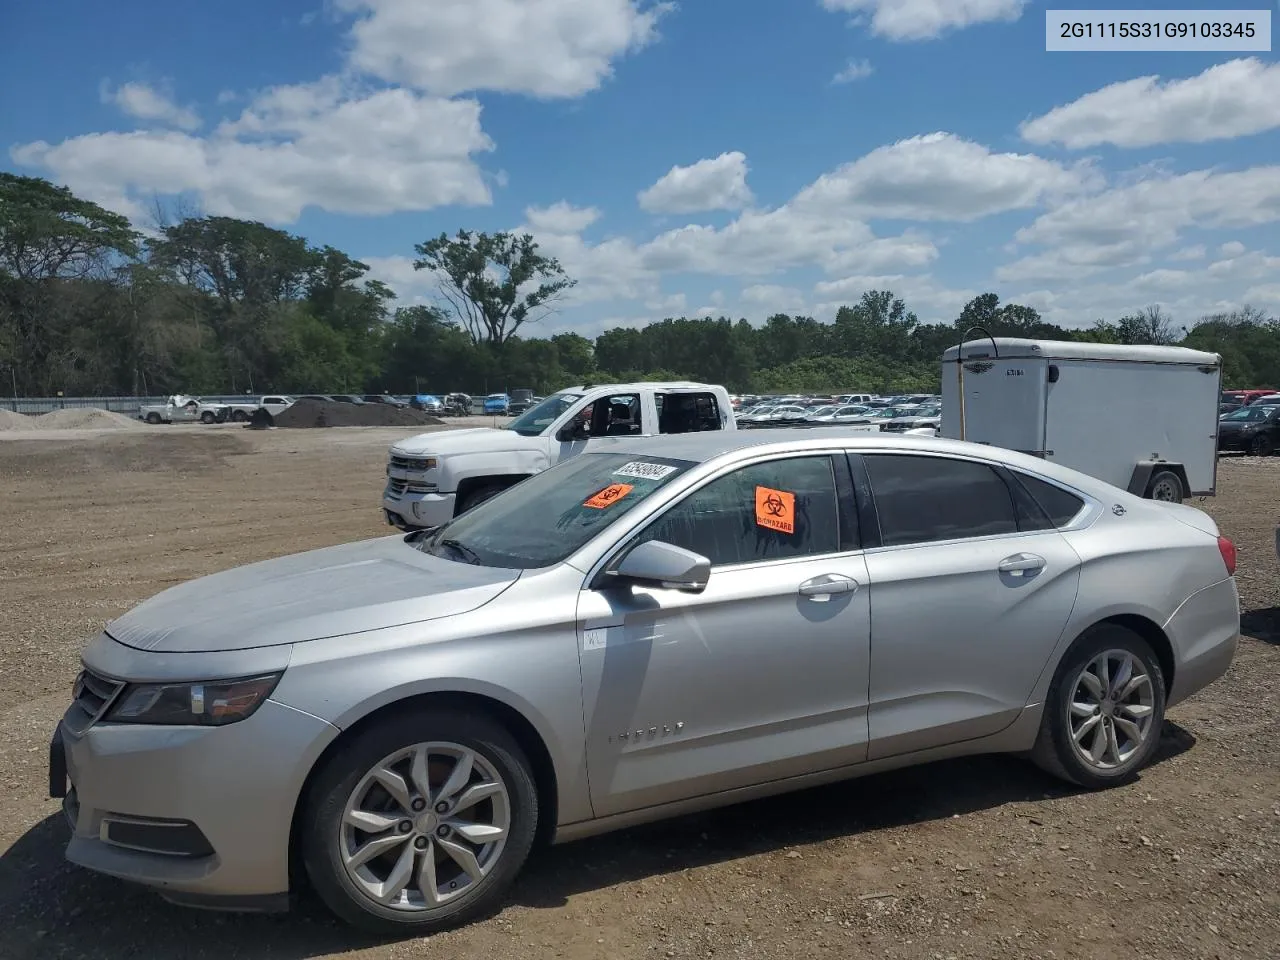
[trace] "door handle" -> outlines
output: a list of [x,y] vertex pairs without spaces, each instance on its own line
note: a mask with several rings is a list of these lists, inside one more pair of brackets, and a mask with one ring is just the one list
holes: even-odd
[[857,590],[859,585],[856,580],[839,574],[827,574],[814,577],[800,584],[798,590],[800,595],[809,597],[825,599],[831,596],[846,593],[851,593]]
[[1022,576],[1043,569],[1046,564],[1045,558],[1030,554],[1022,553],[1010,556],[1001,561],[998,565],[999,572]]

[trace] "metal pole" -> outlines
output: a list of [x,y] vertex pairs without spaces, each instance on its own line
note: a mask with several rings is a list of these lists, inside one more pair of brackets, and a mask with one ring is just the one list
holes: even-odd
[[978,326],[971,326],[963,334],[957,348],[957,362],[959,401],[959,440],[964,441],[966,437],[965,396],[963,383],[964,377],[964,357],[963,348],[968,339],[970,333],[979,332],[992,342],[993,356],[998,360],[998,348],[993,337],[985,328]]

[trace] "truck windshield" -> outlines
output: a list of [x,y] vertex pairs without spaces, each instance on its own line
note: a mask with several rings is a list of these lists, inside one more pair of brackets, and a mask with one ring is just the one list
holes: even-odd
[[457,517],[415,543],[424,552],[447,559],[489,567],[532,569],[558,564],[651,495],[694,465],[691,461],[619,453],[597,454],[587,453],[539,473]]
[[541,434],[577,401],[581,399],[581,394],[558,393],[545,399],[508,424],[506,428],[524,436],[537,436]]

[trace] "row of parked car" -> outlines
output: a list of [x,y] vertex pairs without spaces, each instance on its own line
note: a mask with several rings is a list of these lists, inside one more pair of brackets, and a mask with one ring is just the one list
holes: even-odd
[[1218,446],[1219,451],[1236,451],[1258,456],[1268,456],[1280,449],[1280,394],[1268,388],[1222,392],[1219,417]]
[[735,411],[736,423],[742,427],[775,426],[786,424],[809,424],[874,425],[887,432],[905,432],[909,430],[938,430],[941,414],[941,398],[935,395],[922,394],[881,397],[865,394],[851,394],[831,397],[744,398]]

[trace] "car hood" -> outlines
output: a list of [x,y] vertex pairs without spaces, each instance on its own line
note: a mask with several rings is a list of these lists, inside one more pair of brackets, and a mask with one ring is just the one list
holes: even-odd
[[139,649],[169,652],[213,652],[288,644],[438,619],[471,611],[494,599],[519,578],[520,571],[464,564],[424,554],[397,535],[302,553],[248,565],[189,581],[158,594],[107,625],[106,632],[120,643]]
[[529,449],[545,447],[545,439],[540,437],[525,437],[510,430],[489,428],[473,428],[420,434],[395,443],[391,448],[391,453],[396,455],[419,456],[426,454],[444,456],[476,452],[490,452],[515,449]]

